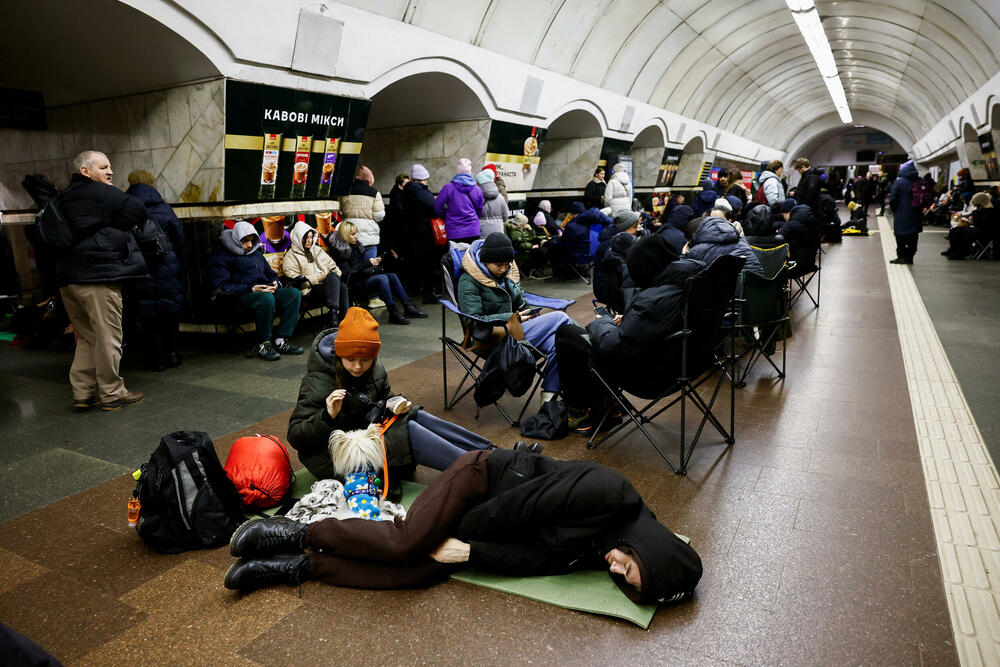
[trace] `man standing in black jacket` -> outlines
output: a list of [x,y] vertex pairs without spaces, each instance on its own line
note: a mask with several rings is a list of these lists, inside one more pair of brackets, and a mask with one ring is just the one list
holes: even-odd
[[799,172],[801,176],[800,180],[796,188],[795,198],[799,204],[809,206],[814,213],[818,211],[821,186],[821,177],[823,172],[820,169],[811,167],[811,163],[808,159],[800,157],[795,160],[792,167]]
[[73,174],[68,187],[59,197],[59,206],[72,231],[75,245],[61,254],[56,264],[56,272],[62,298],[77,340],[70,376],[76,411],[85,411],[99,405],[102,410],[113,410],[141,402],[146,397],[140,392],[129,392],[119,372],[122,349],[122,281],[147,277],[147,269],[132,229],[146,219],[146,209],[141,201],[112,186],[113,173],[108,156],[96,151],[86,151],[75,157]]
[[299,584],[308,579],[318,579],[334,585],[370,589],[391,589],[428,585],[467,563],[488,572],[517,576],[560,574],[585,569],[606,569],[622,591],[633,601],[655,603],[689,598],[702,575],[702,565],[698,553],[658,521],[634,487],[618,472],[593,462],[556,460],[526,451],[494,450],[473,451],[461,456],[415,499],[405,518],[387,521],[325,519],[308,525],[283,517],[248,521],[233,534],[230,544],[231,555],[242,558],[226,572],[225,587],[244,592],[279,584]]

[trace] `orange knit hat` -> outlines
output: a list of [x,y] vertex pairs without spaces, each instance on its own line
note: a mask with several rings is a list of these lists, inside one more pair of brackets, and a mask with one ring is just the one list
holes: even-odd
[[381,344],[378,332],[378,322],[364,309],[357,307],[350,307],[341,323],[334,344],[336,355],[343,358],[375,358],[378,354]]

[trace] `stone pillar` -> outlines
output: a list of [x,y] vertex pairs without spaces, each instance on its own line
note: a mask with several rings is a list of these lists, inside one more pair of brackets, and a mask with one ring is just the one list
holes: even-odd
[[590,180],[597,165],[603,143],[603,137],[586,137],[569,139],[546,139],[541,148],[541,160],[533,189],[538,190],[565,189],[582,190]]

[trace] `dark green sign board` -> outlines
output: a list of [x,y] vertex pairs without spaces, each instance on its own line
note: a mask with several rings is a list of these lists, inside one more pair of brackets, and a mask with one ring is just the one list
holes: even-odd
[[493,120],[487,144],[486,163],[495,165],[509,192],[531,190],[540,163],[542,146],[547,131],[543,128]]
[[236,81],[226,80],[225,175],[224,196],[226,200],[249,201],[334,197],[347,193],[356,170],[371,103],[370,101]]

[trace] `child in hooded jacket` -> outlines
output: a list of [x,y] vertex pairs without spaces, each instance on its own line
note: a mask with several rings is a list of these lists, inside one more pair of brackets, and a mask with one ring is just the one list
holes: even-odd
[[342,272],[330,256],[316,244],[317,231],[304,222],[297,222],[291,233],[291,247],[285,256],[283,265],[285,277],[294,281],[301,278],[299,288],[304,299],[314,293],[312,288],[321,286],[325,304],[329,309],[333,328],[337,327],[350,305],[348,287],[341,279]]

